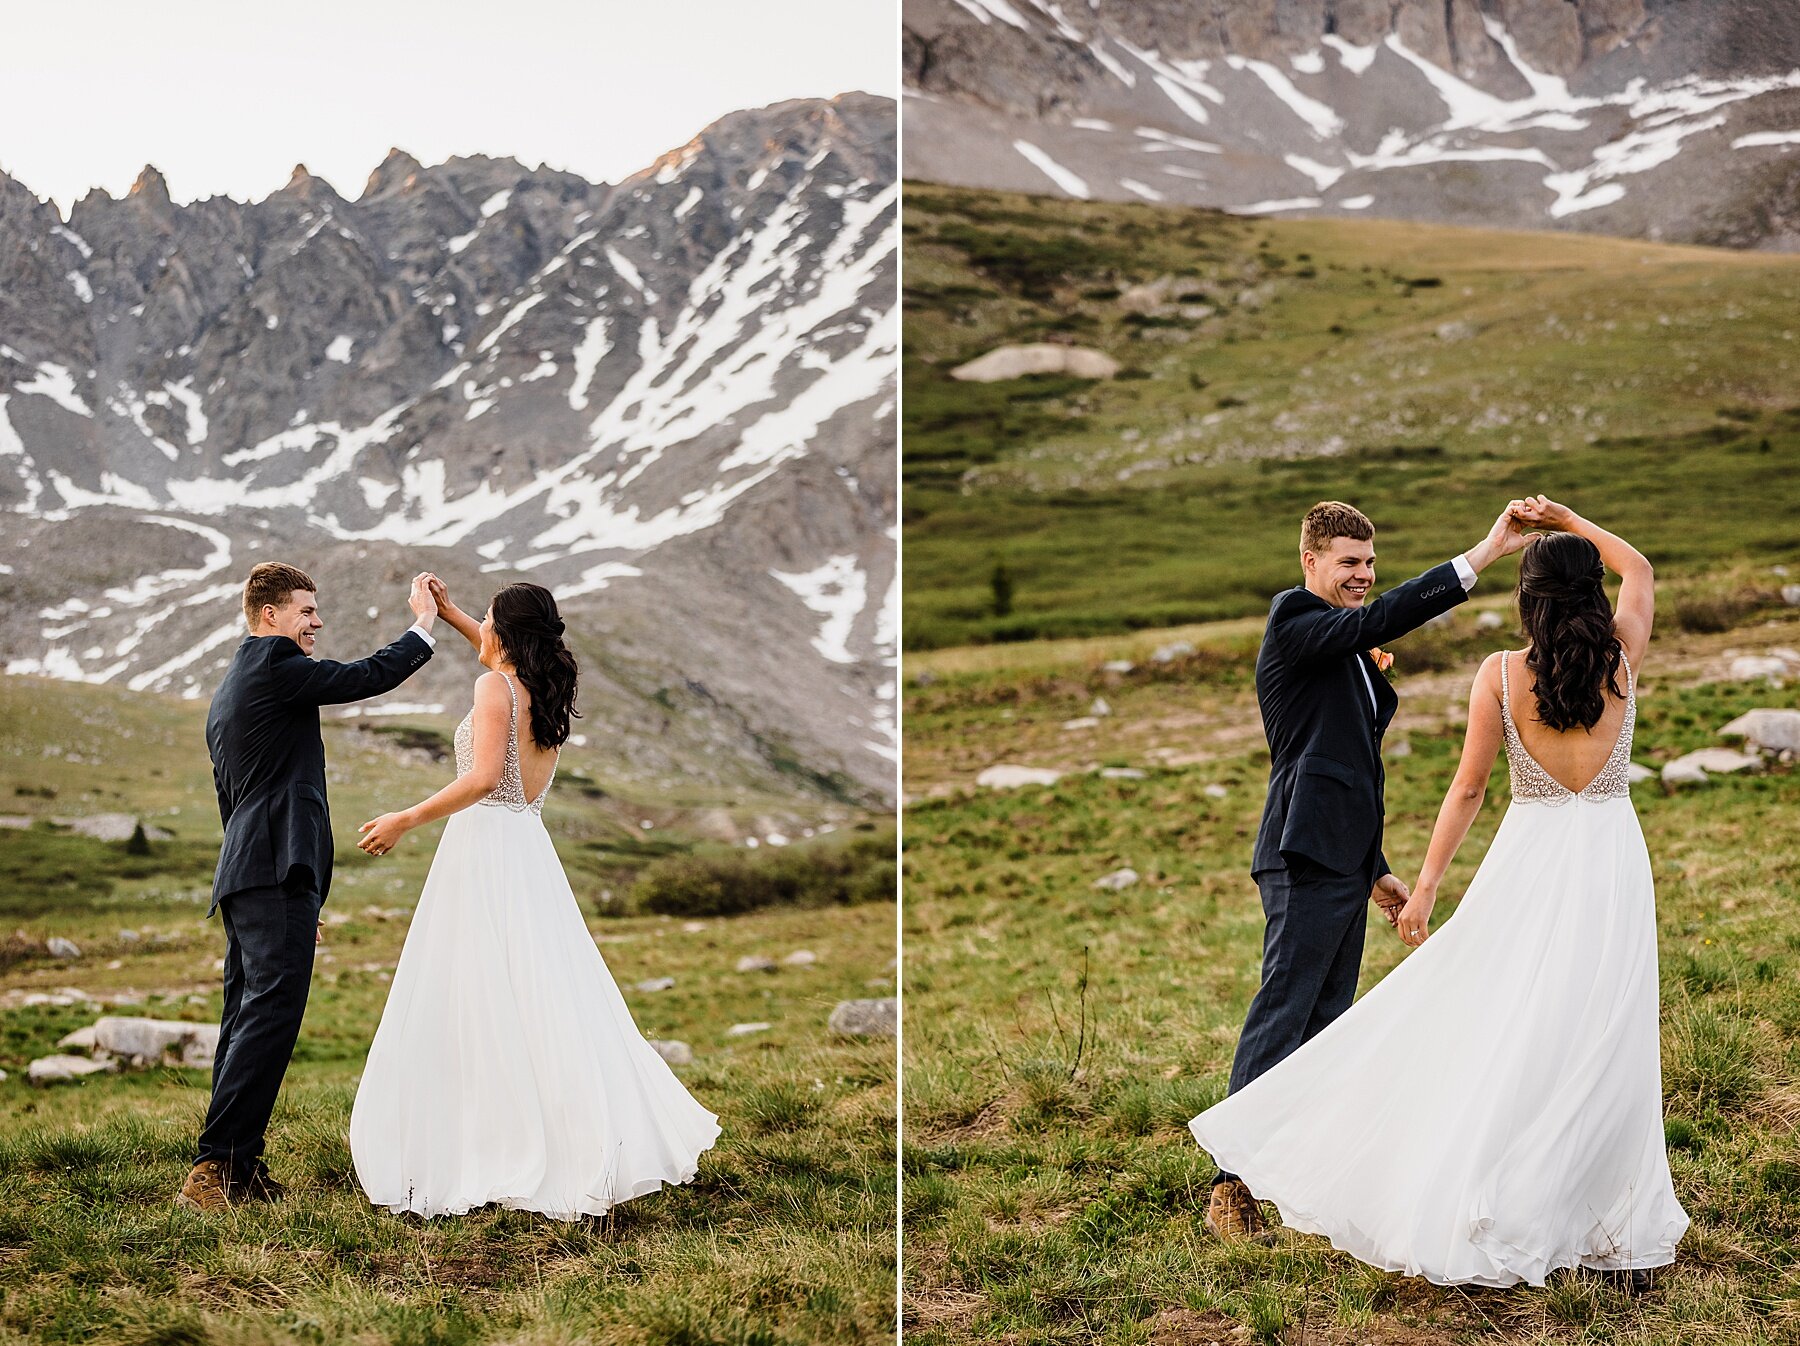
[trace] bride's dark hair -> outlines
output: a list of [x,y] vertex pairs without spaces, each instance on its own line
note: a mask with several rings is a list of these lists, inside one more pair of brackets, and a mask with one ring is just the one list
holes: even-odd
[[1618,683],[1621,649],[1614,630],[1614,612],[1603,588],[1604,568],[1595,544],[1570,532],[1540,535],[1525,548],[1521,560],[1516,598],[1522,627],[1529,644],[1525,662],[1535,681],[1538,720],[1553,730],[1592,729],[1605,711],[1605,690],[1624,696]]
[[574,706],[578,683],[578,664],[563,639],[564,627],[552,594],[543,587],[528,583],[513,583],[494,593],[490,606],[496,637],[531,696],[531,737],[542,748],[560,747],[569,737],[572,717],[580,717]]

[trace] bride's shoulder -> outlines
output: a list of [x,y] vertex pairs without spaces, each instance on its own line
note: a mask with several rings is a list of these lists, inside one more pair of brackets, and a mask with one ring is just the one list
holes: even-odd
[[477,677],[474,684],[474,703],[478,709],[485,706],[505,707],[509,702],[510,697],[505,676],[495,671],[487,671]]

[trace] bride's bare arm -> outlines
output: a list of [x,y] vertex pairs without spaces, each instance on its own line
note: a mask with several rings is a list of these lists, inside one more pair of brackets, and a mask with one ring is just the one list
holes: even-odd
[[1621,577],[1621,588],[1615,610],[1615,632],[1634,669],[1640,667],[1650,639],[1654,609],[1654,572],[1650,561],[1630,543],[1543,495],[1524,499],[1515,512],[1528,524],[1549,531],[1566,531],[1585,538],[1595,544],[1603,564]]
[[437,614],[462,635],[479,653],[480,647],[480,623],[463,611],[449,599],[446,586],[436,575],[427,575],[430,591],[437,605]]
[[473,805],[497,787],[503,774],[511,719],[510,697],[503,675],[488,671],[476,681],[472,730],[473,765],[470,772],[453,780],[429,798],[406,810],[385,814],[360,825],[359,848],[375,856],[388,852],[408,831]]
[[1500,696],[1499,654],[1483,662],[1472,687],[1464,749],[1451,787],[1440,809],[1420,875],[1395,924],[1403,941],[1416,947],[1427,937],[1429,919],[1436,900],[1438,886],[1484,802],[1488,782],[1503,739]]

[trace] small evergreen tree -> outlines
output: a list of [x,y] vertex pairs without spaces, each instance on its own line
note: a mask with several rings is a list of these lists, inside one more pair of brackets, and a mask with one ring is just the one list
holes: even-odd
[[1012,579],[1003,562],[996,562],[991,578],[992,602],[993,616],[1004,617],[1011,614],[1014,588]]
[[144,827],[140,819],[136,824],[134,830],[125,847],[126,853],[135,856],[148,856],[151,852],[151,846]]

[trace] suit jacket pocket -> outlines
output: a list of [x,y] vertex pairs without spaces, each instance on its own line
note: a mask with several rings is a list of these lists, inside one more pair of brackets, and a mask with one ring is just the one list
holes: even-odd
[[1298,762],[1279,849],[1313,860],[1338,874],[1350,874],[1360,866],[1374,843],[1380,825],[1377,781],[1359,776],[1353,768],[1333,758],[1308,754]]

